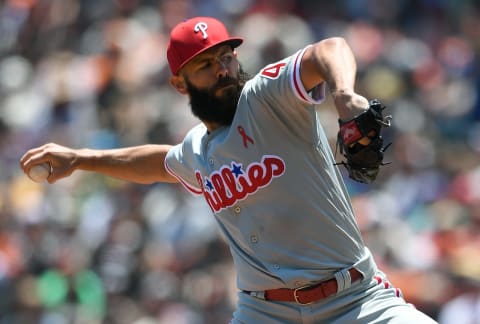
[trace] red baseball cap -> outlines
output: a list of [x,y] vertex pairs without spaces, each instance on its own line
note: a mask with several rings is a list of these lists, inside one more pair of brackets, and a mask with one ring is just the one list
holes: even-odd
[[167,57],[172,74],[176,75],[181,68],[197,55],[214,46],[225,43],[234,48],[238,47],[243,42],[243,38],[234,37],[230,37],[228,32],[224,24],[215,18],[207,17],[196,17],[182,22],[175,26],[171,32],[167,50]]

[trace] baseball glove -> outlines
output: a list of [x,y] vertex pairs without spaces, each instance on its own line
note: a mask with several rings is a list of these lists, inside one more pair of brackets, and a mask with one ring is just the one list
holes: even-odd
[[[392,116],[383,116],[383,110],[387,108],[376,99],[369,100],[369,108],[364,112],[352,119],[346,122],[339,120],[339,130],[337,140],[337,147],[345,158],[345,160],[335,165],[343,165],[348,171],[349,177],[356,181],[363,183],[370,183],[375,180],[379,172],[380,166],[388,164],[383,162],[385,150],[389,147],[391,143],[384,147],[381,135],[382,127],[390,127]],[[369,144],[362,144],[358,142],[363,138],[368,138]]]

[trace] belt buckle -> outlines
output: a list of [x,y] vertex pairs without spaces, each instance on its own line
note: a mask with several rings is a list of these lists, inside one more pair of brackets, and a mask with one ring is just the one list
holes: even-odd
[[314,301],[309,302],[305,303],[302,303],[298,298],[300,297],[297,294],[298,291],[301,291],[306,289],[312,286],[310,285],[306,285],[299,287],[295,289],[293,293],[295,302],[299,304],[300,305],[309,305],[314,303]]

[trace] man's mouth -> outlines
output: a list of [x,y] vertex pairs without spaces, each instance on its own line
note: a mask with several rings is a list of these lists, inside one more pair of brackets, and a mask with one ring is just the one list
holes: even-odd
[[226,78],[228,79],[222,79],[218,81],[215,87],[215,91],[216,90],[227,87],[228,86],[235,86],[237,82],[235,79],[231,78]]
[[214,89],[214,93],[217,95],[223,94],[221,93],[229,90],[229,88],[236,87],[236,83],[231,81],[227,82],[223,82],[219,84],[216,85]]

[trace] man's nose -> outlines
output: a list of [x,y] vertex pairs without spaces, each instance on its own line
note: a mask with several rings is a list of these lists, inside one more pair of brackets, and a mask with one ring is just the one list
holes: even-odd
[[216,75],[218,79],[228,76],[228,71],[227,64],[220,59],[217,59],[217,68]]

